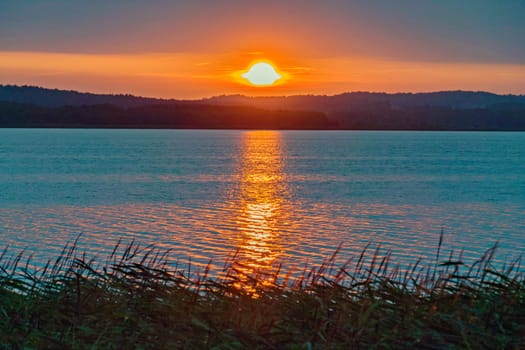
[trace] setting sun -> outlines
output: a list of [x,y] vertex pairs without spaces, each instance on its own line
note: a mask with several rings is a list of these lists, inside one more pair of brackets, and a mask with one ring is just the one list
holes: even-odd
[[289,74],[278,69],[276,64],[266,59],[263,60],[259,59],[250,63],[245,69],[233,72],[232,76],[235,82],[253,87],[271,87],[284,84],[289,78]]
[[272,85],[282,77],[271,64],[264,62],[259,62],[254,64],[250,67],[248,71],[241,75],[241,76],[247,80],[252,84],[258,86],[263,86]]

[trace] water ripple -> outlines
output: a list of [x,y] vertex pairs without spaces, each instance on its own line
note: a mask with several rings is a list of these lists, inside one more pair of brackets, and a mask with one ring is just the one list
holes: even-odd
[[[494,158],[489,151],[480,155],[477,163],[450,150],[440,151],[445,145],[433,142],[433,148],[421,141],[419,160],[412,160],[414,149],[401,156],[384,154],[394,141],[378,137],[364,146],[341,137],[355,134],[331,134],[325,145],[338,145],[339,149],[325,149],[325,155],[319,155],[309,146],[312,140],[308,133],[257,132],[206,134],[214,141],[207,146],[204,140],[195,140],[190,132],[171,133],[150,131],[139,134],[151,143],[165,141],[163,154],[154,148],[136,167],[128,154],[144,152],[144,143],[137,149],[132,142],[124,154],[104,154],[114,141],[93,132],[100,145],[90,150],[83,160],[70,156],[48,158],[46,162],[36,163],[38,148],[17,153],[15,147],[3,149],[17,156],[0,160],[0,244],[15,252],[25,250],[39,264],[59,254],[66,242],[72,242],[80,233],[79,248],[99,257],[109,254],[120,239],[171,250],[170,264],[180,266],[204,267],[210,260],[218,272],[226,259],[236,252],[240,270],[247,275],[271,269],[279,262],[297,272],[302,271],[306,263],[317,267],[343,243],[337,261],[342,263],[351,257],[357,257],[369,242],[381,245],[381,252],[391,251],[393,262],[406,267],[420,257],[433,262],[441,230],[445,231],[443,251],[464,251],[464,260],[473,261],[494,244],[499,241],[498,263],[515,258],[524,251],[525,208],[518,198],[525,188],[521,163],[501,164],[497,172],[484,160]],[[178,149],[170,135],[176,135],[196,153],[194,158]],[[363,150],[372,148],[380,143],[375,155],[362,156]],[[514,159],[523,159],[520,151],[513,151]],[[90,172],[85,169],[91,164],[97,167]],[[55,145],[55,152],[68,151]]]

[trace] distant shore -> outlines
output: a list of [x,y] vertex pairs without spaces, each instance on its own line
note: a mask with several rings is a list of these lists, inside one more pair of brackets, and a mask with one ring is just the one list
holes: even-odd
[[250,97],[242,96],[222,96],[194,101],[153,99],[124,95],[100,95],[30,87],[0,86],[0,128],[99,128],[170,129],[262,129],[285,130],[416,130],[463,131],[525,131],[525,96],[511,95],[498,95],[482,92],[472,92],[456,91],[414,94],[392,94],[357,92],[331,96]]
[[264,110],[253,107],[194,105],[174,106],[154,105],[127,109],[111,105],[71,106],[52,108],[21,104],[0,102],[0,128],[116,128],[139,129],[235,129],[239,130],[252,129],[287,130],[404,130],[427,131],[525,131],[525,110],[477,110],[445,111],[430,109],[421,109],[416,112],[397,111],[395,116],[371,115],[358,112],[348,112],[344,117],[344,121],[331,118],[324,113],[281,110]]

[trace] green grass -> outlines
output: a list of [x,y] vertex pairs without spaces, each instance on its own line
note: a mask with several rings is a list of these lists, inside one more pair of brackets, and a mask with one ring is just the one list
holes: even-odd
[[37,270],[30,267],[30,259],[25,260],[22,254],[12,257],[5,252],[0,257],[0,349],[382,349],[525,349],[525,281],[517,262],[497,271],[492,266],[495,246],[470,267],[450,256],[442,262],[438,246],[435,264],[429,268],[416,264],[406,271],[391,265],[389,255],[380,256],[378,249],[366,260],[368,251],[340,266],[334,265],[338,251],[320,267],[310,270],[295,278],[281,274],[279,267],[270,275],[260,273],[246,275],[236,259],[231,260],[219,277],[208,277],[208,269],[196,274],[168,268],[165,254],[151,247],[142,249],[133,243],[127,246],[118,245],[104,263],[98,263],[77,252],[74,244],[66,248],[56,260]]

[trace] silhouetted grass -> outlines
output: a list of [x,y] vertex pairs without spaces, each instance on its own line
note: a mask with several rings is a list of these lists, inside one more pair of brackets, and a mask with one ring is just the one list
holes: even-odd
[[77,252],[76,244],[66,247],[56,260],[39,269],[30,267],[30,259],[3,253],[0,257],[0,348],[7,349],[345,349],[447,349],[520,349],[525,347],[525,282],[518,261],[497,271],[491,266],[496,247],[490,249],[474,264],[465,267],[460,257],[450,256],[442,262],[438,246],[435,264],[430,268],[415,264],[407,270],[392,266],[388,254],[383,256],[367,247],[359,257],[340,266],[335,266],[337,251],[318,268],[307,270],[298,278],[282,275],[278,266],[272,276],[259,271],[247,276],[234,259],[228,263],[220,277],[210,278],[206,269],[198,273],[167,268],[166,254],[152,247],[142,249],[132,242],[128,246],[117,245],[105,262],[98,263]]

